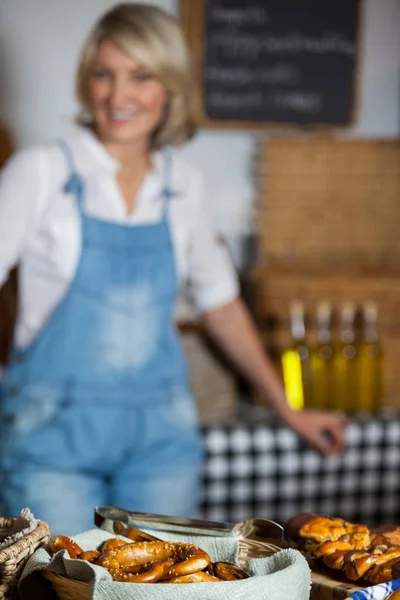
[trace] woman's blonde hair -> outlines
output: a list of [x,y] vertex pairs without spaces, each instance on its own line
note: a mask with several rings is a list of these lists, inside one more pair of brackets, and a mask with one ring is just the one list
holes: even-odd
[[112,41],[151,72],[166,87],[169,97],[164,119],[153,134],[152,149],[158,149],[168,145],[177,145],[186,141],[194,135],[197,127],[196,119],[198,98],[193,79],[193,70],[188,50],[177,20],[156,6],[138,3],[123,3],[114,7],[103,15],[93,28],[83,48],[77,70],[76,93],[81,106],[81,111],[77,119],[78,123],[87,125],[91,109],[88,91],[88,82],[91,75],[92,66],[99,46],[105,40]]

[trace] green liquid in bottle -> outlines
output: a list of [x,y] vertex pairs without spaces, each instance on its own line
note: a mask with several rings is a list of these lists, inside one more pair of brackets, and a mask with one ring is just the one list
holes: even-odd
[[364,413],[371,414],[377,413],[381,405],[382,381],[382,350],[378,336],[377,325],[378,310],[376,304],[371,301],[367,301],[363,308],[363,338],[359,348],[359,410]]
[[359,390],[358,381],[358,361],[354,322],[355,318],[355,306],[351,303],[347,303],[343,305],[341,312],[341,340],[334,354],[334,408],[343,412],[351,414],[355,413],[358,408],[358,394]]
[[318,409],[334,409],[333,384],[333,361],[334,355],[332,343],[331,328],[331,317],[332,313],[330,304],[326,302],[321,302],[317,307],[317,344],[311,353],[312,387],[311,400],[312,404],[310,407]]
[[305,331],[304,308],[301,302],[294,302],[291,306],[291,332],[293,341],[291,347],[283,351],[281,359],[284,385],[289,404],[293,409],[298,410],[302,409],[306,403],[306,399],[310,393],[310,353],[305,338]]

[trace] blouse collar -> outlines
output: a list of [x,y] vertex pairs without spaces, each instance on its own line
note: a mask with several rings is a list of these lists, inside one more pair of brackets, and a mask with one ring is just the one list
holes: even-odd
[[[120,170],[121,164],[119,160],[110,155],[110,154],[91,129],[81,126],[77,127],[76,135],[79,145],[82,149],[84,154],[84,163],[88,172],[97,171],[102,171],[106,170],[110,173],[115,174]],[[162,152],[156,151],[151,154],[151,167],[150,174],[162,180],[163,174],[164,162]]]

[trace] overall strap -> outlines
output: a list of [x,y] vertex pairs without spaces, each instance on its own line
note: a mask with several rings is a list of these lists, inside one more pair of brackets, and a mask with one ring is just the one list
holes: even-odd
[[163,214],[162,219],[163,221],[167,220],[170,201],[173,196],[172,185],[172,157],[170,151],[164,151],[164,163],[163,184],[163,188],[161,194],[164,200],[163,205]]
[[78,174],[76,170],[74,159],[70,148],[67,143],[63,139],[59,143],[61,149],[66,159],[68,167],[69,176],[63,188],[65,193],[69,193],[74,195],[76,199],[79,210],[82,214],[83,210],[84,185],[81,178]]

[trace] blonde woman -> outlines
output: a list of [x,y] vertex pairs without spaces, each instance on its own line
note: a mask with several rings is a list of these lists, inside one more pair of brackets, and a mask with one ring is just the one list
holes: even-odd
[[53,532],[72,533],[92,527],[94,505],[114,504],[134,510],[184,515],[195,515],[198,498],[202,451],[184,356],[174,325],[173,310],[180,284],[188,281],[205,329],[268,399],[284,422],[312,445],[326,453],[338,452],[343,446],[343,425],[334,414],[291,412],[281,386],[265,356],[248,313],[239,297],[235,272],[214,231],[203,194],[200,175],[175,155],[171,148],[189,139],[195,131],[192,71],[186,47],[176,21],[154,5],[120,4],[105,14],[94,27],[83,50],[77,75],[77,94],[82,108],[76,133],[61,144],[42,145],[17,153],[4,169],[0,186],[0,284],[15,263],[20,263],[20,306],[11,361],[6,372],[2,419],[3,496],[8,515],[16,515],[23,506],[29,506],[37,517],[48,521]]

